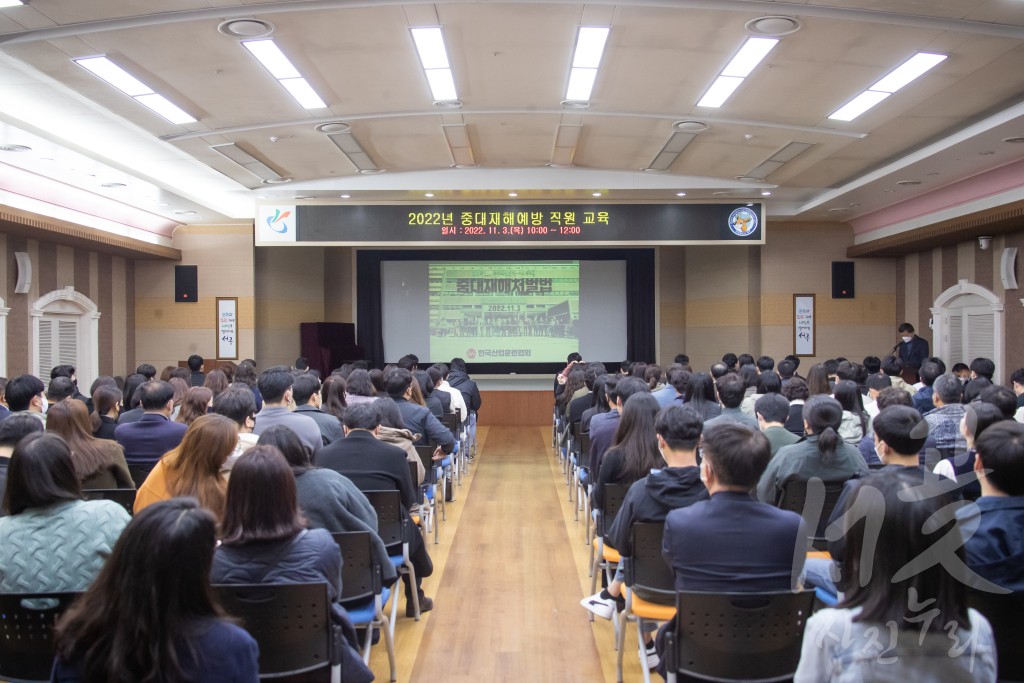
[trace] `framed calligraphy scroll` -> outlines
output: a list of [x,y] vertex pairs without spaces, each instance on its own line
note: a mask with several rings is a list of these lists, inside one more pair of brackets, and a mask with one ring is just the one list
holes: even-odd
[[816,333],[815,312],[815,294],[794,294],[793,300],[794,314],[794,355],[801,357],[815,356]]

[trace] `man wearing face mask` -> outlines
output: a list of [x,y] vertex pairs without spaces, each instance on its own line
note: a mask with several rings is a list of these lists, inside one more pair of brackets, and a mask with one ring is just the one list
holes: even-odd
[[914,384],[918,382],[918,371],[929,356],[929,343],[915,334],[915,329],[912,324],[905,322],[900,325],[898,329],[899,341],[894,349],[904,366],[903,379],[909,384]]
[[21,375],[10,380],[7,385],[5,393],[10,413],[26,412],[38,417],[45,425],[45,413],[48,407],[45,391],[45,386],[39,378],[33,375]]

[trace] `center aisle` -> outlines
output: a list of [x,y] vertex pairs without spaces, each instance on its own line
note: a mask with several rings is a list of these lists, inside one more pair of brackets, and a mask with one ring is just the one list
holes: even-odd
[[578,602],[582,594],[579,568],[571,545],[582,541],[568,533],[560,499],[566,488],[552,485],[554,460],[541,428],[490,427],[474,470],[472,485],[457,505],[464,506],[445,565],[432,577],[437,603],[417,648],[410,681],[416,683],[502,681],[527,682],[606,680],[593,632]]

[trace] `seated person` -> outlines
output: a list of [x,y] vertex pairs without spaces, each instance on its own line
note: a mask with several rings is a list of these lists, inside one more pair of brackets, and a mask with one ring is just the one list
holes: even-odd
[[[967,607],[966,586],[948,570],[963,562],[963,548],[937,548],[950,533],[957,533],[951,518],[932,533],[924,533],[942,516],[941,511],[949,502],[940,497],[912,493],[920,487],[920,475],[908,468],[873,475],[857,488],[850,505],[861,512],[842,521],[847,550],[842,563],[842,574],[846,579],[847,593],[837,607],[820,610],[808,619],[795,683],[842,680],[885,681],[969,681],[995,683],[995,641],[988,621],[979,613]],[[938,550],[944,555],[942,561],[919,561]]]
[[590,428],[590,451],[588,455],[588,468],[592,476],[596,476],[600,471],[601,463],[606,452],[614,442],[624,404],[635,394],[648,393],[648,385],[638,378],[626,377],[618,380],[615,385],[614,394],[609,393],[608,397],[612,410],[606,413],[596,415],[591,419]]
[[85,590],[98,574],[130,517],[123,507],[111,501],[84,501],[69,446],[61,437],[54,434],[32,433],[22,438],[12,453],[3,504],[6,517],[0,517],[0,593],[77,592]]
[[961,432],[966,442],[966,451],[957,454],[939,461],[933,469],[934,474],[950,479],[956,480],[965,499],[975,500],[982,494],[978,475],[975,470],[976,458],[975,442],[987,428],[1008,419],[997,406],[981,402],[977,402],[968,406],[961,424]]
[[[676,404],[659,411],[655,424],[657,443],[666,463],[664,468],[650,470],[650,474],[631,485],[616,516],[606,534],[606,540],[624,559],[631,556],[630,531],[634,522],[661,522],[672,511],[707,499],[708,495],[697,466],[697,446],[702,432],[703,420],[691,407]],[[622,589],[625,572],[621,562],[613,580],[606,589],[581,601],[585,608],[604,618],[611,618]],[[648,664],[653,667],[658,663],[652,636],[645,634]],[[627,416],[630,405],[639,399],[635,395],[626,405]]]
[[[771,459],[769,442],[763,434],[749,430],[741,425],[726,423],[706,432],[703,437],[700,473],[711,499],[669,512],[666,519],[663,546],[665,560],[674,572],[676,590],[716,592],[762,592],[790,590],[795,586],[803,565],[807,533],[802,518],[796,513],[775,508],[752,499],[751,492]],[[660,630],[656,643],[659,654],[664,654],[664,634],[675,627],[674,619]]]
[[981,496],[974,505],[967,505],[956,513],[961,527],[978,525],[973,534],[965,540],[964,550],[968,567],[983,578],[1003,588],[1018,592],[1024,591],[1024,426],[1014,421],[1006,421],[990,426],[975,440],[976,454],[974,467],[980,478]]
[[253,394],[247,387],[240,386],[230,387],[214,398],[211,412],[228,418],[236,424],[238,433],[236,446],[225,462],[223,468],[225,472],[229,471],[239,456],[258,442],[259,437],[252,433],[255,424],[256,404]]
[[[384,490],[400,490],[403,511],[407,516],[409,508],[418,503],[416,487],[413,483],[404,450],[376,439],[381,421],[376,402],[351,404],[346,410],[343,425],[346,437],[323,448],[316,456],[316,465],[336,471],[350,479],[361,491]],[[420,533],[411,534],[409,553],[416,575],[419,604],[421,612],[432,610],[433,600],[424,596],[419,582],[433,572],[433,566]],[[408,577],[404,575],[406,585],[407,615],[412,617],[415,612]],[[410,517],[407,522],[413,529],[413,523]]]
[[785,428],[800,437],[804,437],[803,407],[810,394],[808,384],[801,378],[795,377],[787,384],[783,382],[782,394],[790,403],[790,414],[785,423]]
[[[877,393],[875,403],[875,415],[885,408],[896,405],[912,407],[912,398],[908,393],[895,387],[887,386]],[[862,438],[857,447],[868,466],[879,466],[883,464],[879,458],[875,449],[874,433],[868,433]],[[889,378],[884,375],[874,375],[868,380],[878,377]]]
[[808,436],[800,442],[780,449],[768,465],[757,486],[757,496],[759,500],[775,505],[781,503],[784,486],[791,479],[806,481],[817,477],[826,482],[839,482],[867,474],[868,468],[857,449],[839,438],[838,432],[842,419],[843,407],[834,398],[824,395],[816,395],[806,401],[803,407],[804,428]]
[[171,421],[170,417],[174,409],[174,390],[169,383],[161,381],[152,381],[139,385],[133,395],[140,399],[140,405],[144,412],[138,420],[121,424],[115,429],[115,440],[123,447],[127,463],[154,464],[167,452],[177,447],[181,442],[188,427],[181,423]]
[[[288,464],[280,452],[272,446],[257,445],[244,453],[232,468],[221,531],[221,542],[215,551],[210,574],[211,584],[326,583],[331,606],[331,620],[342,627],[352,644],[356,644],[355,631],[344,609],[340,606],[342,558],[340,548],[327,530],[307,528],[298,506],[295,479]],[[351,674],[358,680],[372,681],[373,676],[365,666],[358,670],[361,658],[350,651],[352,645],[336,641],[334,645],[346,649],[340,659],[351,668],[345,671],[346,681]]]
[[226,485],[223,469],[228,457],[235,451],[238,435],[236,423],[222,415],[208,414],[197,419],[187,431],[180,445],[165,455],[154,467],[138,490],[134,507],[136,513],[158,501],[180,496],[190,496],[196,498],[220,520],[223,514]]
[[745,386],[741,377],[736,374],[730,373],[723,376],[716,381],[716,392],[721,405],[721,411],[718,416],[706,420],[706,425],[709,430],[716,425],[726,421],[737,422],[755,430],[760,430],[758,422],[754,416],[745,413],[740,409],[744,396]]
[[44,431],[44,425],[33,416],[24,413],[19,415],[11,415],[0,421],[0,517],[7,514],[3,505],[10,461],[10,457],[15,447],[21,439],[31,433]]
[[799,441],[799,437],[785,428],[785,422],[788,418],[790,409],[789,401],[779,393],[759,394],[753,408],[761,430],[770,441],[772,458],[782,447],[794,444]]
[[65,613],[56,626],[57,659],[51,679],[57,683],[78,683],[82,681],[112,681],[201,680],[205,683],[255,683],[258,679],[258,648],[254,639],[240,626],[225,617],[209,587],[210,568],[216,542],[216,522],[210,513],[200,508],[194,499],[178,498],[151,506],[129,523],[96,581]]
[[135,485],[128,470],[122,447],[114,441],[93,436],[88,413],[83,402],[75,400],[65,400],[50,406],[47,416],[47,431],[58,435],[65,439],[71,449],[73,461],[83,489],[112,489],[119,488],[134,489]]
[[454,450],[455,442],[452,432],[439,421],[428,408],[411,402],[413,376],[409,371],[402,368],[392,368],[385,373],[384,379],[388,393],[398,406],[406,427],[414,434],[419,434],[420,438],[415,445],[428,445],[432,442],[442,448],[445,453],[450,453]]

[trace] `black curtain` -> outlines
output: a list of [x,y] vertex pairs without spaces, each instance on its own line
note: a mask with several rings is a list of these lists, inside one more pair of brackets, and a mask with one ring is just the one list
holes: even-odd
[[[653,249],[491,249],[421,250],[357,250],[357,341],[374,367],[382,367],[386,362],[398,360],[384,358],[381,282],[381,263],[386,260],[424,261],[435,260],[457,261],[464,260],[516,261],[547,260],[622,260],[626,261],[627,351],[629,359],[653,361],[655,357],[655,262]],[[471,373],[502,374],[511,372],[540,373],[559,372],[565,365],[561,363],[468,363]],[[611,367],[624,359],[600,359]],[[450,359],[428,359],[446,362]]]

